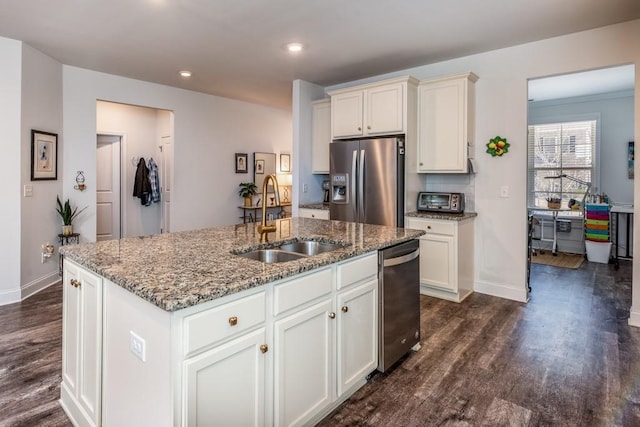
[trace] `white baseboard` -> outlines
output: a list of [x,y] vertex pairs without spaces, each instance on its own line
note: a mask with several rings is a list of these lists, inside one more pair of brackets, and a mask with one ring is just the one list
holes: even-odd
[[0,291],[0,306],[16,303],[21,301],[56,283],[61,279],[56,268],[56,271],[52,272],[21,287],[3,291]]
[[10,290],[0,291],[0,306],[15,303],[21,301],[21,288],[15,288]]
[[22,286],[21,299],[23,300],[52,285],[58,282],[60,278],[57,268],[55,271],[47,275],[33,281]]
[[479,281],[474,282],[474,291],[480,293],[516,301],[521,302],[528,302],[528,295],[525,287],[519,289],[508,286]]
[[630,312],[630,316],[628,321],[628,325],[636,327],[640,327],[640,312],[637,307],[632,306]]

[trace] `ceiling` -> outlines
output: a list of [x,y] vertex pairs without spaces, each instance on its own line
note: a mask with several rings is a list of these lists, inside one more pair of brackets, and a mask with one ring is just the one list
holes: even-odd
[[[417,66],[640,18],[640,0],[548,0],[526,1],[490,0],[457,0],[453,2],[430,0],[332,0],[312,1],[290,0],[20,0],[0,0],[0,36],[18,39],[65,64],[285,109],[291,106],[291,81],[301,79],[326,86]],[[307,47],[301,54],[291,55],[283,47],[287,42],[302,42]],[[178,70],[189,69],[194,74],[189,80],[179,77]]]

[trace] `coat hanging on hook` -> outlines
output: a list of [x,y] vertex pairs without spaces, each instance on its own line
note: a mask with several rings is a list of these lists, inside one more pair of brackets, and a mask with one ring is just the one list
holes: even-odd
[[149,171],[146,165],[145,160],[142,156],[138,162],[135,176],[133,192],[133,196],[140,198],[142,205],[148,205],[151,195],[151,185],[149,179]]

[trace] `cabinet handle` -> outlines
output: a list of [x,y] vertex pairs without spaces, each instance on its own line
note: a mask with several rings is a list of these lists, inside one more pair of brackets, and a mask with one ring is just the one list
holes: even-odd
[[348,306],[343,306],[341,309],[341,310],[343,313],[347,313],[349,309],[348,310]]
[[328,318],[334,319],[336,316],[335,312],[329,312],[328,316],[330,317]]
[[236,326],[238,321],[238,318],[235,316],[233,316],[228,319],[230,326]]
[[267,352],[268,350],[268,346],[267,344],[264,344],[260,345],[260,350],[263,354]]
[[81,282],[75,279],[71,279],[70,282],[71,285],[76,288],[79,288],[81,284]]

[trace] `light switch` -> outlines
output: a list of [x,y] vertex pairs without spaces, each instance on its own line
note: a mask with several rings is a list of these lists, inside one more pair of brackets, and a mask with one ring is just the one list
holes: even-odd
[[508,198],[509,196],[509,186],[503,185],[500,189],[500,197],[503,198]]
[[32,197],[33,195],[33,188],[32,184],[25,184],[24,186],[23,193],[24,197]]

